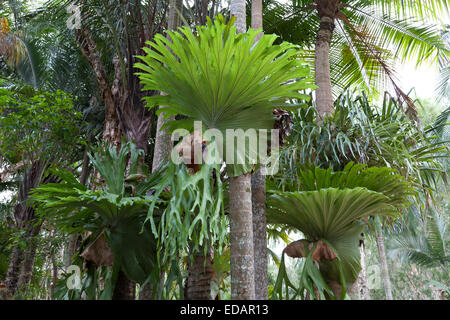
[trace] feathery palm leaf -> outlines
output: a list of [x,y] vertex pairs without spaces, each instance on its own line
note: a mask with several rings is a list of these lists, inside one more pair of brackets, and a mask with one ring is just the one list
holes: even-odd
[[[345,89],[349,87],[359,87],[375,96],[379,93],[381,89],[385,89],[391,84],[401,101],[406,104],[411,113],[415,113],[413,104],[398,85],[392,63],[393,59],[408,60],[413,60],[418,63],[431,62],[437,62],[438,56],[449,56],[449,51],[440,37],[438,29],[429,20],[435,21],[440,19],[448,13],[448,1],[407,1],[365,0],[340,0],[341,8],[335,20],[335,28],[331,42],[330,55],[331,79],[333,86],[333,93],[336,97]],[[313,49],[319,24],[319,20],[315,11],[315,0],[293,0],[290,5],[280,5],[270,1],[264,1],[264,21],[265,31],[279,34],[281,39],[285,39],[301,46],[305,49]],[[306,60],[314,71],[314,54],[304,56]]]

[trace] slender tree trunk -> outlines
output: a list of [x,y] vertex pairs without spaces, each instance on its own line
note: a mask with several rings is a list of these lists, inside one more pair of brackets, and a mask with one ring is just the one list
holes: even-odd
[[52,251],[50,259],[51,259],[52,269],[52,282],[50,286],[49,298],[52,299],[53,299],[54,293],[58,278],[58,268],[54,250]]
[[386,296],[386,300],[393,300],[391,283],[390,281],[386,255],[384,243],[384,239],[382,229],[381,222],[377,216],[375,221],[376,227],[376,239],[379,256],[379,258],[381,269],[381,274],[382,280],[385,290]]
[[[85,28],[77,33],[77,40],[83,54],[87,59],[93,69],[102,98],[105,105],[105,118],[103,132],[103,141],[117,147],[121,145],[122,132],[121,127],[123,128],[125,122],[121,123],[119,117],[119,112],[123,112],[127,103],[131,103],[129,92],[125,90],[121,70],[121,62],[119,57],[114,57],[113,61],[115,73],[113,84],[110,87],[110,82],[104,65],[101,58],[101,55],[94,40],[91,36],[89,28]],[[116,283],[113,298],[117,300],[134,300],[136,283],[126,278],[125,274],[120,270]],[[96,171],[93,176],[98,179],[100,178]]]
[[34,225],[36,221],[34,214],[34,208],[27,206],[28,196],[31,189],[37,187],[42,181],[42,174],[45,168],[44,164],[39,161],[34,161],[31,166],[24,171],[23,180],[20,185],[18,197],[19,201],[14,207],[14,214],[16,225],[19,229],[26,232],[19,240],[28,242],[28,246],[25,251],[18,246],[13,249],[6,278],[6,282],[9,294],[13,297],[17,290],[29,284],[34,264],[34,259],[36,248],[33,238],[40,232],[40,225]]
[[[231,260],[230,264],[231,274],[231,298],[235,300],[251,300],[255,299],[255,292],[254,273],[255,275],[254,262],[253,233],[251,178],[251,174],[247,173],[230,179],[230,197],[229,201],[231,217],[230,233],[231,253]],[[236,17],[235,23],[238,33],[242,33],[246,32],[246,4],[245,0],[232,0],[230,3],[230,14]]]
[[268,298],[267,249],[267,237],[266,230],[267,226],[266,213],[266,189],[265,176],[261,174],[262,167],[252,175],[252,203],[253,225],[254,262],[255,276],[254,278],[255,282],[255,299],[260,300],[267,300]]
[[187,300],[211,300],[215,297],[212,297],[211,290],[212,279],[214,275],[213,262],[213,251],[211,247],[207,250],[207,254],[206,258],[203,251],[201,248],[199,253],[195,253],[191,261],[189,258],[188,265],[188,270],[189,274],[186,280],[185,290],[185,294],[184,298]]
[[362,300],[371,300],[370,294],[370,290],[368,284],[366,259],[364,242],[360,245],[361,263],[361,267],[362,269],[358,278],[359,290],[360,296]]
[[[166,119],[164,117],[164,112],[158,116],[155,142],[154,153],[152,167],[152,172],[154,172],[167,162],[169,160],[172,147],[171,135],[167,131],[167,129],[161,129],[165,124],[174,119],[173,115]],[[169,9],[168,22],[168,30],[176,30],[181,24],[181,20],[177,12],[182,10],[182,0],[173,0],[170,5]]]
[[255,299],[254,262],[253,237],[252,206],[251,183],[251,174],[247,173],[230,179],[230,202],[231,221],[230,232],[231,254],[231,298],[234,300],[251,300]]
[[235,24],[238,33],[244,33],[247,31],[246,20],[246,1],[244,0],[231,0],[230,5],[230,14],[235,16],[236,18]]
[[348,294],[349,294],[352,300],[370,300],[370,294],[368,286],[365,257],[364,243],[360,240],[360,247],[359,245],[360,254],[360,258],[361,270],[356,281],[353,284],[348,290]]
[[[158,116],[156,134],[152,167],[152,172],[156,172],[162,166],[170,159],[170,154],[173,146],[170,135],[167,130],[162,128],[168,121],[174,120],[174,116],[171,116],[167,119],[164,118],[164,112]],[[181,12],[183,3],[182,0],[174,0],[170,4],[168,18],[168,30],[174,30],[181,25],[181,20],[177,12],[177,10]],[[153,294],[151,284],[149,283],[142,288],[139,294],[139,300],[151,300]],[[161,280],[164,276],[164,273],[161,274]]]
[[[251,28],[254,29],[261,29],[263,28],[262,9],[262,0],[252,0],[251,17]],[[262,35],[262,33],[257,36],[256,41],[260,39]]]
[[331,40],[334,28],[335,28],[334,19],[338,9],[339,0],[316,0],[317,8],[320,21],[320,26],[317,34],[315,52],[315,80],[316,84],[319,88],[315,90],[316,98],[316,106],[319,116],[322,117],[326,114],[332,113],[333,109],[333,100],[331,87],[330,66],[329,56]]
[[[255,282],[255,299],[260,300],[268,300],[267,251],[267,237],[266,230],[267,226],[266,215],[266,189],[265,176],[260,173],[265,169],[262,164],[260,169],[252,175],[252,197],[253,231],[254,256]],[[252,0],[251,21],[251,27],[254,29],[263,29],[262,10],[262,0]],[[257,41],[262,37],[263,33],[260,33],[255,40]]]

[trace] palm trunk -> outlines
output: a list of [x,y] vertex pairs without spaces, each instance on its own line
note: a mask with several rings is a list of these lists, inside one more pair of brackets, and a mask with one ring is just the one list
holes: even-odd
[[[255,299],[255,288],[254,277],[255,273],[254,264],[253,231],[252,206],[251,179],[251,174],[247,173],[237,177],[230,178],[230,196],[229,203],[231,216],[230,231],[231,257],[230,256],[231,286],[231,299],[236,300],[251,300]],[[245,0],[232,0],[230,3],[230,14],[236,17],[235,25],[238,33],[242,33],[246,32],[246,4]]]
[[[154,172],[161,167],[164,163],[168,161],[171,153],[172,145],[171,137],[167,130],[162,128],[165,124],[174,119],[173,115],[166,119],[164,117],[164,112],[158,116],[155,142],[154,153],[152,167],[152,171]],[[180,11],[182,10],[182,0],[174,0],[174,2],[171,2],[169,10],[168,23],[168,30],[176,30],[181,24],[181,20],[178,14],[177,10]]]
[[[254,29],[261,29],[263,28],[262,9],[262,0],[252,0],[251,17],[251,28]],[[257,36],[256,41],[260,39],[262,35],[262,33]]]
[[[90,35],[90,31],[87,28],[78,33],[78,42],[83,54],[88,60],[94,71],[102,98],[105,104],[105,119],[103,131],[103,141],[115,146],[120,147],[122,135],[124,133],[135,140],[139,148],[147,149],[145,142],[149,131],[149,119],[148,114],[142,114],[142,117],[132,117],[137,112],[131,108],[135,97],[125,88],[126,84],[123,81],[120,57],[115,57],[113,60],[115,76],[112,86],[110,86],[105,67],[103,63],[95,42]],[[128,279],[122,271],[119,271],[119,275],[115,287],[113,299],[122,300],[134,300],[136,284],[134,281]]]
[[105,105],[105,118],[103,132],[103,141],[108,142],[114,145],[120,145],[121,139],[121,135],[119,119],[117,114],[116,105],[116,100],[114,94],[117,94],[117,90],[113,91],[110,85],[105,66],[104,65],[101,59],[101,55],[94,40],[92,39],[89,28],[86,28],[80,31],[77,31],[77,41],[82,53],[90,63],[96,77],[99,92]]
[[252,175],[252,202],[253,224],[254,263],[255,275],[254,279],[255,281],[255,299],[260,300],[267,300],[268,298],[267,249],[267,238],[266,229],[267,225],[266,214],[266,189],[265,176],[261,174],[262,167]]
[[333,100],[331,87],[330,66],[329,56],[331,40],[334,28],[334,17],[337,12],[338,4],[338,0],[316,0],[317,8],[320,20],[320,26],[317,35],[315,51],[315,80],[316,84],[319,88],[315,91],[316,97],[316,106],[319,116],[322,117],[326,114],[332,113],[333,109]]
[[231,298],[234,300],[251,300],[255,299],[254,262],[253,235],[252,208],[251,181],[251,174],[247,173],[230,179],[230,198],[229,202],[231,215],[230,238],[231,248]]
[[212,279],[214,275],[213,262],[213,252],[212,248],[208,248],[206,258],[201,248],[199,253],[195,254],[192,259],[188,261],[188,276],[186,280],[185,293],[184,299],[189,300],[212,300],[211,289]]
[[362,300],[371,300],[369,286],[368,288],[367,269],[365,251],[365,247],[363,242],[360,246],[361,262],[361,267],[362,269],[358,278],[359,290],[360,296]]
[[246,22],[246,1],[244,0],[231,0],[230,5],[230,14],[235,16],[236,20],[234,24],[236,26],[238,34],[239,33],[244,33],[247,31]]
[[154,153],[152,165],[152,172],[155,172],[169,160],[170,154],[172,147],[172,143],[170,134],[168,134],[167,129],[162,129],[163,126],[170,121],[175,119],[171,116],[164,120],[164,112],[158,118],[157,123],[156,136],[155,140]]
[[[264,165],[261,165],[260,169],[252,175],[252,207],[254,256],[255,282],[255,299],[260,300],[268,300],[267,250],[267,238],[266,229],[267,225],[266,216],[266,191],[265,176],[261,174]],[[254,29],[263,29],[262,10],[262,0],[252,0],[251,21],[251,27]],[[258,41],[261,37],[263,33],[260,33],[255,40]]]
[[385,249],[384,243],[384,239],[382,230],[381,226],[381,222],[377,217],[375,222],[376,226],[376,239],[379,256],[379,259],[381,267],[381,274],[382,280],[385,290],[386,296],[386,300],[393,300],[391,285],[388,268]]
[[[152,165],[152,172],[155,172],[169,160],[172,147],[171,137],[167,130],[162,128],[166,123],[174,119],[173,115],[166,119],[164,117],[164,112],[158,116],[154,150]],[[181,20],[177,11],[181,11],[183,4],[182,0],[175,0],[170,4],[168,20],[168,30],[176,30],[177,27],[181,25]],[[139,300],[151,300],[153,295],[152,285],[149,283],[141,289],[139,296]],[[161,279],[164,279],[164,273],[161,274]]]

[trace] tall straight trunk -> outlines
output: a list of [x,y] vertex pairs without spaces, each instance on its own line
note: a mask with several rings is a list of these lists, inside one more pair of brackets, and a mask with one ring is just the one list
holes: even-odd
[[391,282],[390,283],[389,273],[385,248],[384,244],[384,240],[381,223],[380,219],[377,217],[375,218],[376,232],[376,241],[379,255],[379,259],[381,270],[381,274],[382,280],[386,295],[386,300],[393,300]]
[[[167,129],[161,129],[165,124],[174,119],[173,115],[165,119],[163,113],[158,116],[156,134],[152,167],[152,172],[154,172],[162,166],[166,162],[169,160],[172,147],[171,135],[167,131]],[[177,10],[181,12],[183,3],[182,0],[174,0],[170,4],[168,18],[168,30],[176,30],[181,24],[181,19],[178,14]]]
[[336,13],[337,15],[339,0],[316,0],[317,8],[320,21],[320,26],[317,35],[315,49],[315,82],[318,87],[315,92],[316,96],[316,106],[319,116],[322,117],[326,114],[332,113],[333,109],[333,100],[331,87],[330,66],[329,55],[330,51],[330,47],[333,31],[335,27],[334,20]]
[[54,248],[52,248],[50,256],[50,260],[52,271],[52,281],[50,285],[49,300],[53,299],[55,289],[57,284],[58,276],[58,266],[56,256],[56,249]]
[[193,255],[192,260],[189,257],[188,266],[188,276],[186,280],[185,290],[185,294],[184,298],[187,300],[211,300],[215,297],[212,297],[211,290],[212,279],[214,275],[213,260],[213,250],[211,246],[207,251],[206,257],[202,248],[198,251],[200,252]]
[[230,14],[234,16],[235,16],[236,20],[234,24],[236,26],[238,34],[239,33],[244,33],[247,31],[246,20],[246,1],[244,0],[231,0],[230,5]]
[[361,262],[361,267],[362,269],[358,278],[359,289],[360,297],[363,300],[371,300],[370,294],[370,290],[368,285],[367,272],[367,266],[366,262],[365,247],[363,242],[360,246]]
[[[230,178],[230,195],[229,202],[231,218],[230,231],[231,255],[230,261],[231,277],[231,298],[235,300],[251,300],[255,299],[255,292],[254,273],[255,275],[254,262],[253,233],[252,204],[251,179],[251,174],[247,173],[240,176]],[[238,33],[242,33],[246,32],[246,0],[231,0],[230,5],[230,12],[236,19],[235,23]]]
[[165,124],[174,119],[174,116],[169,116],[166,120],[164,117],[164,112],[158,118],[157,123],[156,136],[155,140],[154,153],[152,165],[152,172],[156,171],[160,168],[170,159],[170,155],[172,148],[172,144],[171,137],[167,130],[162,128]]
[[251,174],[247,173],[230,179],[230,197],[229,201],[231,217],[230,233],[231,253],[230,263],[231,275],[231,298],[234,300],[255,300],[254,261],[253,234],[252,209],[251,178]]
[[367,269],[365,259],[365,254],[364,245],[363,241],[360,241],[360,247],[359,245],[360,254],[360,258],[361,270],[359,274],[357,279],[351,287],[352,288],[348,288],[348,293],[352,300],[370,300],[370,294],[368,286],[367,275]]
[[[251,28],[254,29],[261,29],[263,28],[262,9],[262,0],[252,0],[251,17]],[[258,41],[261,36],[261,33],[257,38]]]
[[267,226],[266,211],[266,187],[265,176],[260,173],[263,168],[261,168],[252,175],[252,207],[254,256],[254,269],[255,277],[254,275],[255,287],[255,299],[260,300],[268,300],[268,276],[267,253],[267,234],[266,230]]
[[[160,168],[170,159],[170,154],[173,146],[170,135],[167,130],[162,128],[165,124],[174,119],[173,115],[166,119],[164,117],[164,113],[158,115],[155,141],[154,152],[152,164],[152,172],[156,172]],[[177,11],[181,12],[183,4],[182,0],[174,0],[170,2],[168,18],[168,30],[176,30],[181,24],[181,19]],[[153,295],[153,291],[150,283],[141,288],[139,295],[139,300],[151,300]],[[163,272],[161,275],[161,280],[163,280],[164,274]]]
[[[265,176],[260,173],[265,169],[262,164],[260,169],[252,175],[252,207],[254,256],[255,282],[255,299],[260,300],[268,300],[267,249],[267,237],[266,230],[267,226],[266,213],[266,189]],[[252,0],[251,19],[251,27],[254,29],[263,29],[262,10],[262,0]],[[256,41],[258,41],[262,36],[262,32],[257,36]]]

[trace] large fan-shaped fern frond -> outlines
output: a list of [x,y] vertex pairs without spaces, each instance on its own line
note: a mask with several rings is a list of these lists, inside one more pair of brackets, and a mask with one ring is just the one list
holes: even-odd
[[196,33],[187,28],[180,28],[178,32],[168,32],[170,41],[161,35],[155,36],[154,42],[148,43],[152,48],[144,48],[147,54],[136,66],[143,70],[139,75],[145,86],[144,90],[157,90],[168,94],[146,98],[150,106],[167,105],[162,111],[174,114],[181,114],[202,122],[204,126],[221,130],[232,128],[272,128],[273,121],[272,108],[285,104],[284,99],[289,98],[309,99],[309,97],[298,93],[297,91],[315,87],[309,77],[309,69],[299,57],[299,53],[296,46],[286,43],[278,45],[273,44],[277,37],[273,35],[265,35],[255,44],[255,39],[260,31],[250,29],[248,33],[237,35],[235,27],[220,22],[221,17],[205,26],[198,27]]

